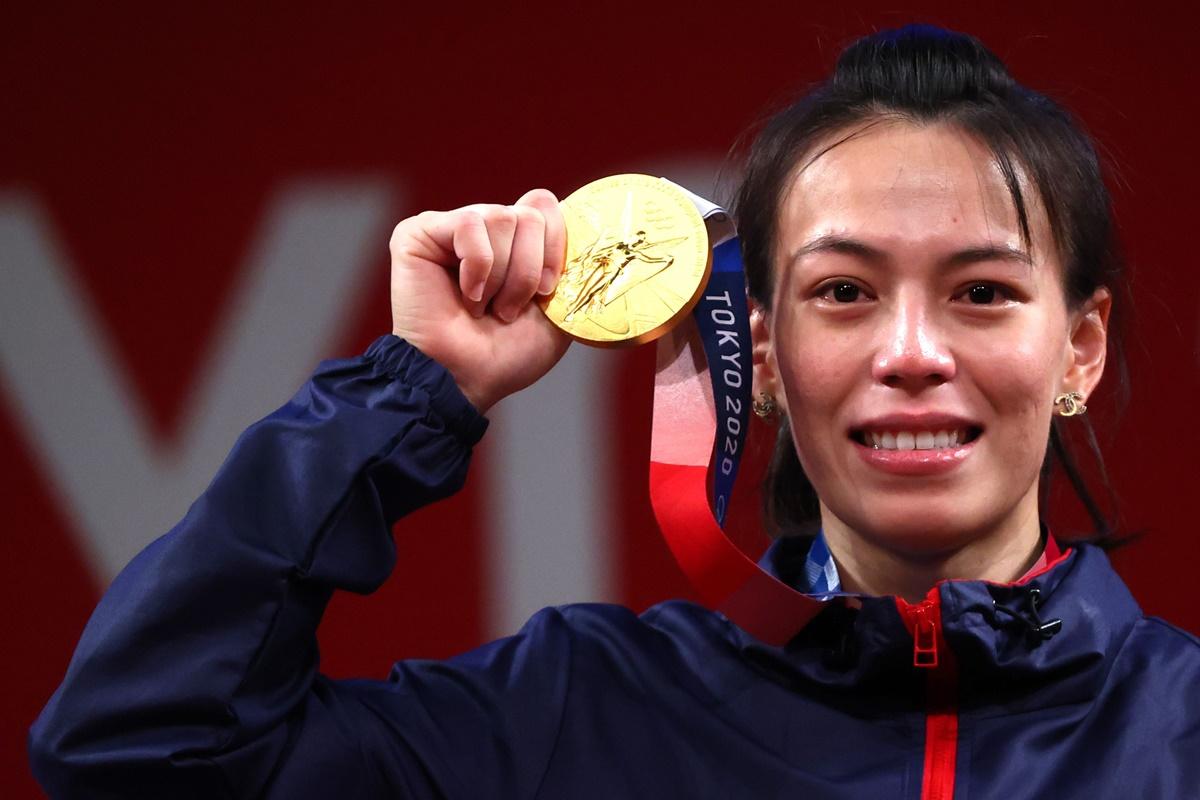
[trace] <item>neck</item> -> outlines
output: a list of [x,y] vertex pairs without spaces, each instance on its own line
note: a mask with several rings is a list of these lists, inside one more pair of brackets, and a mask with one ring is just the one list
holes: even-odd
[[897,595],[912,603],[923,600],[931,588],[941,580],[958,579],[1009,582],[1016,580],[1033,566],[1042,551],[1035,482],[1030,492],[1002,523],[980,534],[970,536],[960,542],[951,541],[944,548],[915,552],[889,540],[886,532],[876,536],[867,536],[851,528],[821,504],[822,529],[837,567],[843,591],[871,595]]

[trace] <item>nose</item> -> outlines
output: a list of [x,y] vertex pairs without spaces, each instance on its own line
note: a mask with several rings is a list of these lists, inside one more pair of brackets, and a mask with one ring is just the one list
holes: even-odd
[[944,336],[920,300],[897,302],[883,320],[880,341],[872,367],[872,373],[875,380],[888,386],[916,393],[925,388],[947,382],[954,377],[956,369],[955,361],[949,350]]

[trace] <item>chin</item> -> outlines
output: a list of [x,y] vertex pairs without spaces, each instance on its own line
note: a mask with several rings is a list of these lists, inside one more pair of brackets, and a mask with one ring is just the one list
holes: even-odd
[[967,544],[989,527],[986,514],[973,513],[960,502],[933,503],[917,501],[914,497],[910,502],[877,504],[872,512],[852,521],[846,520],[847,524],[861,535],[872,540],[882,548],[908,554],[934,556],[956,550]]

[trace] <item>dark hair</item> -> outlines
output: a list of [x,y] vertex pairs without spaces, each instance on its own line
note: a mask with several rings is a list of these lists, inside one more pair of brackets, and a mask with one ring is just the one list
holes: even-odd
[[[1069,113],[1049,99],[1018,84],[1001,61],[974,37],[921,24],[874,34],[854,42],[842,54],[831,77],[798,101],[768,119],[751,146],[734,204],[751,298],[769,309],[773,290],[772,269],[779,205],[794,167],[803,158],[814,159],[854,135],[856,127],[891,119],[922,123],[943,122],[957,127],[987,145],[1008,187],[1026,245],[1030,240],[1029,203],[1022,193],[1021,174],[1038,190],[1063,267],[1063,283],[1068,306],[1075,309],[1103,285],[1115,295],[1109,327],[1117,327],[1121,309],[1116,296],[1125,293],[1122,259],[1116,242],[1109,197],[1094,146]],[[810,526],[818,516],[817,496],[801,467],[785,420],[781,425],[764,485],[764,510],[773,533],[786,535]],[[1094,536],[1077,537],[1106,542],[1116,526],[1089,490],[1055,417],[1040,475],[1041,510],[1044,518],[1054,463],[1060,463],[1095,526]],[[1113,509],[1115,500],[1095,435],[1085,417],[1080,420]],[[1126,367],[1118,336],[1110,336],[1110,350],[1122,393],[1127,389]]]

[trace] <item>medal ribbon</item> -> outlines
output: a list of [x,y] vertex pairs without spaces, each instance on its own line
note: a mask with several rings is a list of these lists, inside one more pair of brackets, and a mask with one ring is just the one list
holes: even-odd
[[723,530],[749,424],[752,381],[749,318],[740,246],[724,210],[689,193],[706,221],[714,248],[712,275],[690,319],[658,340],[649,484],[652,507],[670,550],[705,604],[720,611],[749,634],[771,645],[782,646],[824,606],[818,599],[805,596],[768,573],[730,540]]

